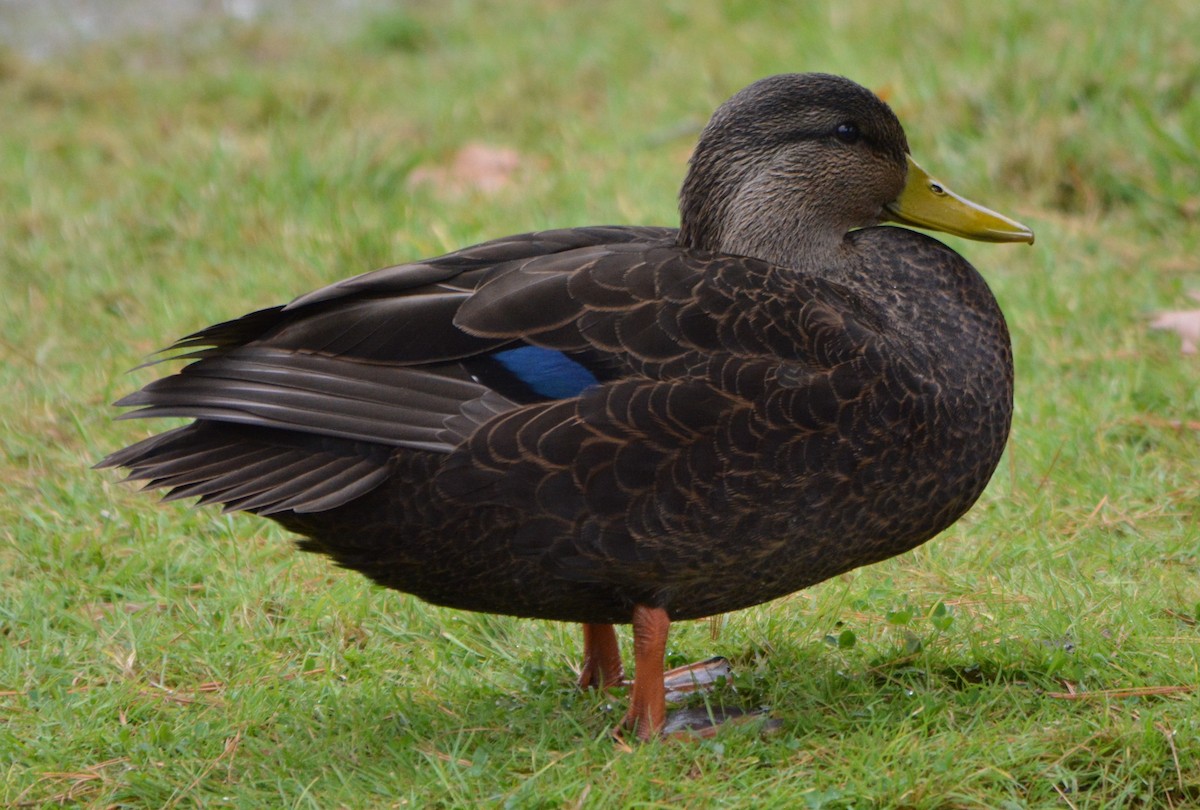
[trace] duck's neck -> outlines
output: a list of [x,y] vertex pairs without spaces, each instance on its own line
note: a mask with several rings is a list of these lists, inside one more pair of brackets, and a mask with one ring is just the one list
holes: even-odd
[[761,259],[776,265],[834,278],[847,266],[845,259],[850,247],[846,235],[853,225],[830,222],[830,211],[818,210],[802,195],[780,193],[783,184],[761,177],[739,178],[693,171],[685,182],[680,198],[681,224],[678,241],[680,246]]
[[774,265],[811,273],[835,280],[848,266],[846,258],[851,249],[845,234],[830,230],[803,217],[803,211],[786,212],[768,211],[756,213],[747,211],[743,217],[736,213],[726,217],[719,227],[697,227],[685,220],[681,228],[678,242],[681,246],[761,259]]

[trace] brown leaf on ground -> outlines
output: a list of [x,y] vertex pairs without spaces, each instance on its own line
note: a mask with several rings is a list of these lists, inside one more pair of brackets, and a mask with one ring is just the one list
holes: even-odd
[[[1196,354],[1200,346],[1200,309],[1186,310],[1164,311],[1155,314],[1150,324],[1150,328],[1175,332],[1181,339],[1181,353],[1186,354]],[[1189,292],[1188,295],[1194,300],[1200,301],[1200,292]]]
[[457,151],[447,165],[418,167],[410,175],[409,182],[414,185],[428,185],[441,192],[456,194],[467,192],[476,192],[488,195],[494,194],[510,186],[514,181],[516,172],[520,169],[523,161],[521,155],[514,149],[475,142],[467,144]]

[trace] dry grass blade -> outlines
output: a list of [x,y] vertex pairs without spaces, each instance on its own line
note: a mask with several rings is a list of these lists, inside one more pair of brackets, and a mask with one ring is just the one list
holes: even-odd
[[1050,698],[1072,700],[1120,699],[1140,697],[1149,697],[1183,695],[1195,692],[1197,687],[1193,685],[1138,687],[1076,691],[1072,684],[1067,684],[1068,692],[1046,692],[1045,695]]

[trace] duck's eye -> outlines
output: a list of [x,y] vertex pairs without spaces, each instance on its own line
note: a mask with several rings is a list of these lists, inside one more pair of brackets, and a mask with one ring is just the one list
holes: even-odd
[[861,140],[861,132],[857,124],[850,122],[843,122],[835,128],[834,134],[837,139],[846,144],[854,144]]

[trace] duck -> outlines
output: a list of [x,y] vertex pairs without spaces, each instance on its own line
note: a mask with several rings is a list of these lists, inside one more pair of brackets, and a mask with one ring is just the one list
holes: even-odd
[[120,468],[146,488],[272,519],[297,536],[299,548],[438,606],[583,625],[579,687],[604,689],[627,684],[614,625],[631,625],[634,665],[627,710],[616,731],[645,741],[662,736],[666,724],[664,656],[671,623],[747,609],[914,548],[948,528],[976,503],[998,464],[1011,427],[1014,379],[1010,339],[1003,314],[982,276],[957,252],[912,226],[981,241],[1033,243],[1031,229],[952,192],[914,161],[898,117],[879,96],[844,76],[795,72],[758,79],[719,106],[699,136],[679,195],[680,227],[613,225],[539,231],[496,239],[440,256],[368,272],[185,336],[165,354],[187,364],[118,401],[122,418],[184,417],[192,421],[109,454],[97,467]]

